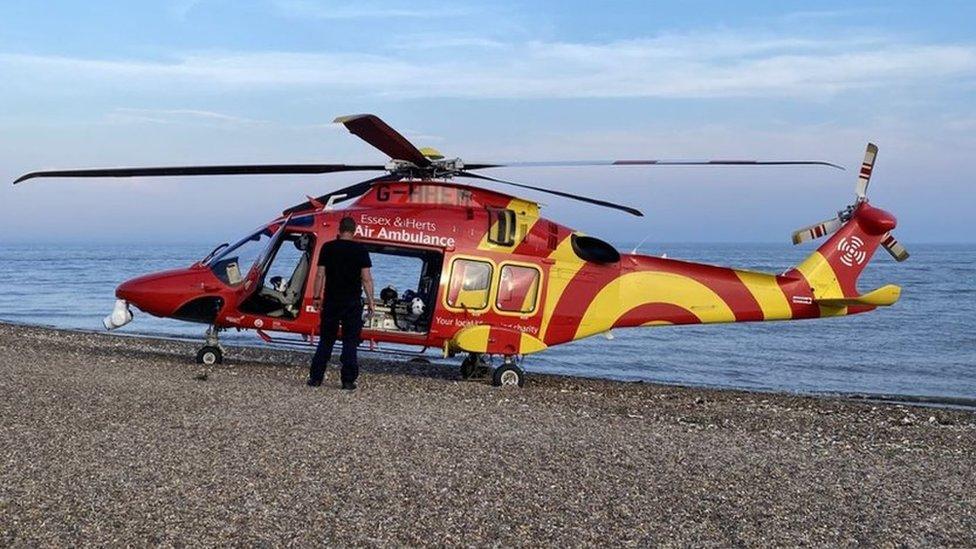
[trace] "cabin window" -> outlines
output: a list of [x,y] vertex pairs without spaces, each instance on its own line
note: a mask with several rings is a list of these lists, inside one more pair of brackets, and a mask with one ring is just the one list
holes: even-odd
[[476,260],[464,259],[455,259],[452,266],[447,303],[450,307],[479,310],[486,308],[489,302],[489,291],[493,270],[491,263]]
[[510,246],[515,245],[517,229],[515,212],[509,209],[489,209],[490,215],[489,216],[490,224],[488,238],[489,242],[497,245],[506,246]]
[[532,267],[516,265],[505,265],[501,268],[496,303],[497,310],[527,314],[535,310],[537,302],[540,278],[539,270]]

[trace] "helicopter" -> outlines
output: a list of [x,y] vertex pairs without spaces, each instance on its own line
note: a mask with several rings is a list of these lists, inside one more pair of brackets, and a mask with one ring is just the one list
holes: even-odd
[[854,201],[830,219],[793,232],[793,244],[830,237],[803,261],[779,275],[620,251],[609,243],[541,216],[539,202],[456,181],[464,178],[533,190],[641,217],[643,212],[626,205],[492,177],[476,172],[503,167],[580,166],[718,166],[813,165],[844,169],[824,161],[684,160],[627,160],[466,164],[460,158],[446,158],[433,148],[419,148],[374,114],[342,116],[334,120],[390,158],[385,164],[288,164],[76,169],[32,172],[19,177],[14,184],[37,178],[139,177],[333,173],[376,170],[383,175],[303,201],[234,243],[224,243],[188,267],[140,276],[117,286],[115,307],[103,322],[109,331],[133,321],[133,307],[151,315],[207,325],[204,342],[195,359],[206,366],[223,362],[225,351],[218,336],[223,329],[252,330],[266,343],[305,347],[314,346],[320,324],[309,276],[323,243],[336,237],[340,219],[349,215],[358,223],[355,236],[373,255],[398,261],[415,275],[416,286],[400,293],[393,285],[381,289],[374,313],[366,317],[361,342],[366,350],[383,351],[381,344],[420,348],[417,357],[436,349],[446,358],[461,355],[460,374],[463,379],[489,379],[493,385],[524,386],[524,357],[557,345],[624,328],[675,325],[797,320],[859,314],[896,303],[902,290],[892,284],[861,294],[856,281],[880,245],[898,261],[908,259],[906,248],[891,235],[897,224],[893,215],[868,203],[867,192],[878,148],[869,143],[857,177]]

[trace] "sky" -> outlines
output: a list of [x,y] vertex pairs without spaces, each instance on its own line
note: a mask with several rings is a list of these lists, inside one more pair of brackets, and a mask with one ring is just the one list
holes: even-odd
[[37,180],[14,187],[9,184],[21,173],[46,168],[157,165],[384,161],[381,154],[329,121],[341,114],[375,112],[417,144],[472,162],[655,158],[825,159],[848,167],[846,172],[819,167],[707,168],[654,167],[500,169],[491,175],[628,204],[646,212],[643,218],[526,191],[523,195],[544,202],[544,216],[617,242],[788,242],[793,229],[824,220],[852,201],[856,171],[868,140],[881,147],[869,197],[899,218],[898,238],[906,242],[976,242],[968,224],[976,199],[976,2],[817,2],[762,1],[602,2],[577,1],[497,2],[268,0],[26,1],[0,2],[0,182],[0,242],[187,242],[210,244],[233,239],[304,199],[357,181],[357,175],[89,180]]

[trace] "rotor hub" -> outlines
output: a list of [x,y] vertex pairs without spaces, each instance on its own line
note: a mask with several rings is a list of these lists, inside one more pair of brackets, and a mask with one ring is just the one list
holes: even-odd
[[385,168],[390,174],[406,178],[424,178],[428,179],[441,178],[450,178],[459,173],[463,172],[465,168],[464,162],[460,158],[442,159],[432,160],[428,166],[419,166],[412,162],[404,160],[393,159],[386,163]]

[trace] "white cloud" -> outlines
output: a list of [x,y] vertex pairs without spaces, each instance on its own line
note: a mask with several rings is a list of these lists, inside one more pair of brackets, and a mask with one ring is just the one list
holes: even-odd
[[136,122],[147,122],[165,124],[197,123],[227,125],[243,125],[266,124],[266,121],[231,115],[206,110],[186,109],[156,109],[134,108],[116,108],[105,117],[111,122],[123,123]]
[[506,44],[501,41],[482,37],[449,35],[442,32],[431,34],[411,34],[397,37],[392,41],[397,50],[441,50],[448,49],[452,50],[461,49],[496,49],[505,48]]
[[398,97],[520,98],[709,97],[818,97],[850,90],[918,85],[937,87],[939,83],[975,76],[976,70],[976,46],[969,44],[902,44],[882,36],[863,35],[848,39],[757,36],[730,32],[715,32],[598,43],[538,42],[502,43],[471,38],[463,45],[476,46],[461,56],[447,54],[459,43],[429,44],[433,50],[444,49],[445,55],[415,56],[387,53],[200,52],[181,54],[170,61],[108,60],[0,53],[0,70],[15,76],[17,82],[55,83],[62,80],[79,87],[102,86],[125,89],[195,90],[200,89],[274,89],[306,87],[324,91]]
[[169,7],[170,13],[177,19],[181,21],[185,20],[193,10],[199,6],[204,0],[173,0]]
[[427,19],[459,16],[469,14],[470,10],[449,4],[424,5],[415,2],[396,5],[372,2],[326,2],[310,0],[273,0],[273,4],[280,13],[292,17],[339,20],[346,19],[386,19],[390,18],[411,19]]
[[863,19],[880,16],[890,11],[892,8],[868,7],[859,7],[855,8],[848,8],[837,10],[805,10],[797,11],[785,14],[780,19],[786,22],[795,23],[805,23],[828,20],[832,20],[857,17]]

